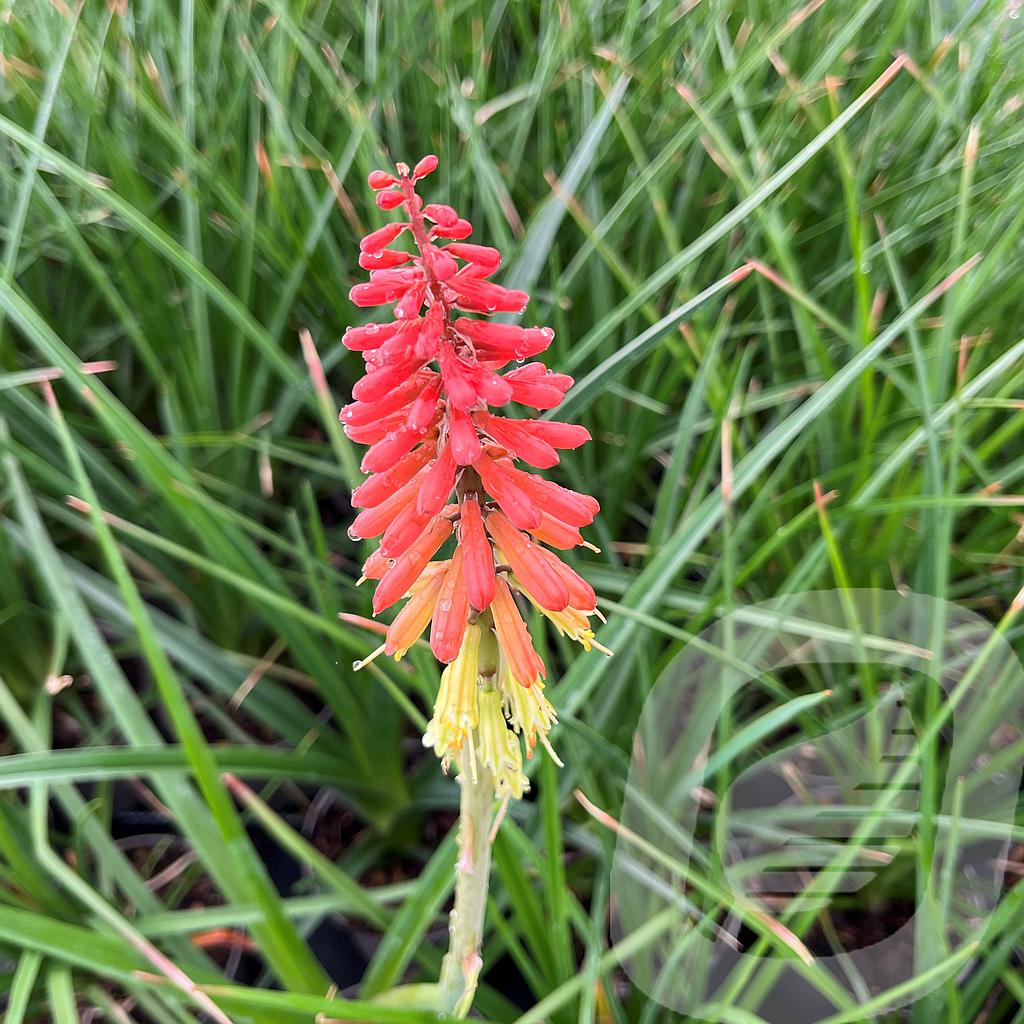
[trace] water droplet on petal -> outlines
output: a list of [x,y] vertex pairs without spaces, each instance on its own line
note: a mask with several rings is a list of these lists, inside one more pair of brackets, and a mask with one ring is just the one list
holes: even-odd
[[362,539],[358,533],[350,527],[347,531],[347,534],[350,540],[357,541]]

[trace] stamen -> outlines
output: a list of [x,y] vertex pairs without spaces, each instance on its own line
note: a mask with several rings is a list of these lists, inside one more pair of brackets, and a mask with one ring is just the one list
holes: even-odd
[[382,644],[367,657],[353,662],[353,671],[359,671],[371,663],[385,651],[385,644]]
[[541,743],[549,755],[558,767],[564,767],[564,765],[552,747],[545,733],[540,733],[538,737]]

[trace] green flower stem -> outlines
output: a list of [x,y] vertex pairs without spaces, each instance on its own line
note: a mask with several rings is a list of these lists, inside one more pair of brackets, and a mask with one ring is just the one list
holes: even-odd
[[[441,1015],[465,1017],[471,1008],[482,966],[481,947],[489,884],[491,853],[490,832],[494,790],[494,777],[481,766],[477,753],[478,745],[474,734],[474,743],[467,743],[460,757],[460,811],[455,895],[449,922],[449,948],[443,961],[438,986],[438,1011]],[[497,676],[499,654],[491,613],[484,610],[476,620],[481,636],[478,654],[478,683],[492,684]],[[457,486],[460,504],[468,491],[479,491],[479,477],[467,466]]]
[[[457,873],[454,902],[449,921],[450,945],[442,965],[439,983],[439,1012],[443,1015],[466,1017],[471,1006],[482,964],[480,953],[488,890],[491,854],[489,834],[494,793],[493,781],[476,759],[475,752],[467,752],[458,781],[461,788]],[[472,756],[473,764],[466,763]]]

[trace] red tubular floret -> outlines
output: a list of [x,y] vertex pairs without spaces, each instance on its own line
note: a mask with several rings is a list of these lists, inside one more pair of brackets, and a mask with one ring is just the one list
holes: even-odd
[[472,465],[482,454],[482,449],[474,423],[467,412],[452,406],[448,411],[449,415],[449,438],[456,461],[459,465]]
[[404,408],[387,416],[381,417],[378,421],[363,425],[353,425],[345,424],[344,429],[345,434],[355,443],[371,445],[382,440],[388,435],[404,425],[407,414]]
[[558,405],[573,382],[573,378],[567,375],[552,373],[543,364],[534,362],[527,364],[505,374],[503,378],[510,387],[510,400],[539,409],[551,409]]
[[409,225],[405,223],[395,222],[384,226],[372,232],[363,238],[360,243],[360,251],[374,253],[382,250],[393,242]]
[[403,426],[376,443],[368,451],[361,464],[361,468],[364,473],[382,472],[390,468],[413,448],[422,438],[422,432]]
[[440,662],[449,663],[454,660],[460,650],[468,621],[469,603],[462,572],[463,555],[461,547],[456,549],[438,594],[430,636],[431,648]]
[[498,642],[509,663],[514,680],[521,686],[530,687],[541,677],[546,675],[544,664],[535,650],[529,632],[506,582],[502,579],[497,582],[492,608]]
[[542,511],[539,524],[533,527],[525,527],[533,538],[560,550],[569,550],[583,543],[583,537],[578,529],[555,518]]
[[422,158],[418,161],[413,169],[412,178],[414,182],[419,180],[433,172],[439,164],[437,155],[430,154]]
[[424,475],[420,484],[420,490],[416,507],[419,514],[430,515],[438,513],[446,504],[455,484],[456,463],[452,453],[450,444],[445,443],[441,448],[436,459]]
[[350,535],[357,538],[367,539],[382,535],[395,519],[416,502],[419,491],[419,478],[414,478],[394,492],[385,500],[371,508],[366,509],[357,516],[349,529]]
[[523,312],[529,300],[528,294],[523,291],[508,289],[496,284],[464,275],[460,273],[446,281],[445,285],[455,296],[455,302],[463,309],[485,313],[502,312]]
[[584,495],[561,486],[556,483],[518,469],[508,464],[506,470],[519,487],[554,516],[574,526],[581,527],[590,525],[600,508],[599,503],[589,495]]
[[481,611],[489,608],[495,592],[495,571],[491,546],[487,538],[477,496],[473,494],[464,497],[460,507],[459,541],[463,552],[463,569],[468,599],[473,607]]
[[522,490],[499,462],[485,456],[477,461],[475,467],[486,490],[505,512],[514,525],[521,529],[529,530],[538,527],[542,520],[541,510],[533,500]]
[[497,269],[501,262],[501,254],[496,248],[470,243],[452,242],[447,245],[447,250],[451,255],[483,269],[487,269],[488,274]]
[[486,518],[486,527],[522,584],[542,607],[551,611],[561,611],[569,606],[569,590],[562,578],[543,557],[542,550],[516,529],[500,511],[493,511]]
[[454,329],[490,358],[509,360],[528,358],[538,354],[549,346],[554,336],[554,331],[546,327],[525,328],[515,325],[499,324],[462,317],[456,320],[453,325]]
[[352,493],[351,503],[354,508],[370,508],[379,504],[409,480],[435,456],[436,448],[432,442],[426,442],[409,453],[401,459],[388,471],[371,476]]
[[452,532],[451,520],[437,516],[418,537],[413,544],[400,555],[381,577],[374,594],[373,611],[377,614],[401,598],[418,578],[429,561]]
[[528,428],[530,425],[528,421],[516,420],[495,416],[485,412],[478,412],[474,414],[477,425],[499,444],[515,456],[538,468],[549,468],[559,463],[559,456],[554,447],[543,439],[535,437]]
[[386,249],[375,253],[364,252],[360,254],[358,262],[361,268],[371,270],[395,268],[407,263],[412,258],[410,254],[394,250]]
[[376,190],[384,189],[399,183],[398,179],[391,174],[381,170],[373,170],[368,177],[368,182],[371,189]]
[[378,348],[404,326],[401,322],[379,324],[373,323],[357,327],[351,327],[347,329],[342,339],[343,344],[348,348],[354,351],[365,351]]

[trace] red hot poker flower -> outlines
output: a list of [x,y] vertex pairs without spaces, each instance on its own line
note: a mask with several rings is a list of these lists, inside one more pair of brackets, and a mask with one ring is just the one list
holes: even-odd
[[[527,787],[516,733],[524,737],[528,757],[538,741],[545,745],[555,712],[543,694],[544,665],[536,651],[515,595],[588,649],[597,645],[588,618],[597,611],[594,591],[549,548],[566,549],[585,543],[579,529],[591,524],[599,504],[515,464],[548,469],[560,461],[559,451],[576,448],[591,438],[581,425],[500,416],[490,411],[513,402],[531,409],[555,409],[572,383],[571,376],[551,372],[540,362],[522,363],[550,346],[553,330],[481,320],[493,313],[522,313],[530,297],[489,280],[502,262],[498,249],[466,241],[473,226],[448,205],[422,203],[416,183],[437,169],[437,157],[427,155],[412,169],[398,163],[395,174],[375,170],[368,179],[380,209],[400,211],[402,219],[371,232],[360,243],[359,266],[369,271],[369,281],[352,287],[350,300],[359,307],[393,306],[393,320],[348,329],[343,344],[362,355],[367,369],[340,417],[349,438],[369,446],[362,468],[371,475],[351,496],[359,511],[349,531],[354,539],[382,538],[364,567],[363,579],[375,579],[374,614],[406,598],[378,651],[399,658],[428,631],[434,654],[447,665],[426,739],[446,765],[470,752],[466,768],[489,772],[497,793],[520,796]],[[452,557],[431,561],[454,532]],[[411,250],[390,247],[411,239]]]

